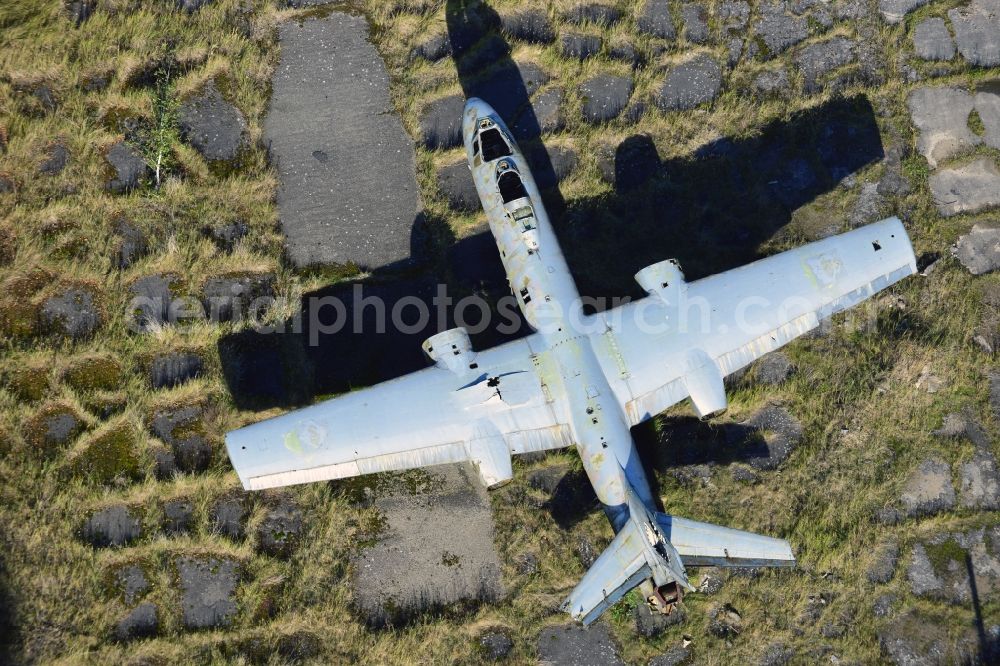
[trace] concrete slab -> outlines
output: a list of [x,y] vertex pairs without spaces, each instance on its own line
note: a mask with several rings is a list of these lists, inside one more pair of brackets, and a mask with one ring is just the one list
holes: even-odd
[[603,622],[586,627],[574,623],[547,627],[541,633],[538,639],[538,661],[541,666],[614,666],[623,664],[608,628]]
[[416,181],[413,144],[389,100],[389,78],[383,61],[367,38],[368,24],[364,17],[333,11],[325,17],[284,23],[280,28],[281,58],[272,80],[273,94],[264,129],[281,182],[278,194],[278,206],[289,257],[296,266],[355,263],[370,270],[404,261],[411,257],[411,233],[420,208]]
[[434,466],[425,470],[431,478],[416,489],[401,482],[399,490],[377,497],[373,503],[385,518],[385,527],[374,545],[364,548],[353,557],[353,584],[355,604],[369,623],[376,626],[404,622],[421,612],[457,602],[496,601],[504,595],[499,558],[493,542],[494,527],[489,501],[473,467],[468,464]]

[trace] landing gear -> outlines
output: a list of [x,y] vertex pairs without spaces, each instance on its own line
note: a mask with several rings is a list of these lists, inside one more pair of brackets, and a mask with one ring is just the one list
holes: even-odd
[[651,610],[662,614],[669,615],[683,599],[683,590],[675,580],[659,587],[654,587],[651,581],[647,580],[642,584],[641,589]]

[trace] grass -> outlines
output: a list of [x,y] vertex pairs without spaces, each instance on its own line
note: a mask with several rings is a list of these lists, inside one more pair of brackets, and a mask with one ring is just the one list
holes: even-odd
[[[202,323],[140,335],[128,332],[130,284],[152,273],[179,275],[178,295],[198,295],[206,279],[232,273],[273,273],[278,293],[292,294],[361,276],[356,266],[319,267],[300,274],[285,264],[274,198],[278,183],[262,140],[279,21],[315,18],[331,9],[289,10],[275,0],[217,0],[188,17],[170,4],[107,0],[81,28],[70,27],[57,0],[7,0],[0,9],[0,136],[0,171],[16,180],[18,191],[0,196],[0,323],[4,381],[0,391],[0,524],[4,535],[0,603],[11,607],[18,631],[12,661],[103,663],[155,656],[166,662],[239,662],[251,655],[280,660],[295,636],[315,648],[317,661],[474,663],[481,657],[476,636],[483,627],[501,627],[515,641],[512,663],[531,663],[540,628],[566,621],[555,609],[585,570],[574,553],[584,537],[599,551],[612,537],[604,515],[594,510],[565,530],[539,505],[547,498],[524,480],[535,466],[580,463],[573,452],[558,452],[542,463],[518,464],[515,482],[491,495],[507,596],[501,603],[429,616],[390,631],[372,631],[353,613],[349,580],[352,555],[384,534],[386,517],[357,501],[387,485],[419,491],[426,482],[421,473],[363,479],[334,488],[321,483],[288,490],[300,506],[307,529],[287,561],[260,554],[256,532],[267,511],[263,497],[251,495],[246,540],[233,542],[210,529],[213,502],[239,491],[221,445],[221,432],[270,414],[237,411],[222,376],[216,343],[237,325]],[[969,452],[930,436],[946,413],[969,408],[990,427],[983,368],[996,363],[967,342],[983,316],[978,283],[953,260],[946,258],[929,278],[910,278],[863,309],[837,318],[828,336],[799,340],[786,350],[799,370],[786,384],[765,390],[751,383],[735,387],[726,419],[741,420],[769,401],[780,401],[803,423],[805,438],[785,465],[748,486],[717,468],[709,485],[685,485],[669,474],[657,474],[662,501],[672,513],[790,538],[801,562],[798,570],[728,578],[716,597],[687,596],[687,621],[653,640],[637,637],[631,619],[635,593],[610,610],[608,622],[626,661],[642,664],[690,634],[699,664],[755,661],[769,643],[779,639],[802,653],[828,642],[842,659],[868,663],[880,660],[870,602],[887,590],[901,595],[904,607],[932,614],[956,637],[969,625],[970,611],[911,597],[903,575],[874,590],[863,577],[876,546],[889,538],[908,546],[942,532],[964,531],[997,517],[964,510],[894,526],[878,523],[874,512],[896,500],[911,468],[932,454],[954,463]],[[803,97],[791,63],[797,48],[780,55],[795,85],[788,98],[754,99],[736,85],[775,65],[759,56],[725,75],[732,85],[713,103],[685,113],[665,113],[651,106],[636,126],[617,119],[597,128],[581,121],[579,84],[598,73],[625,74],[628,68],[603,54],[583,63],[563,59],[554,45],[512,44],[515,61],[536,61],[565,92],[566,127],[545,143],[574,145],[581,164],[560,190],[572,211],[595,207],[615,194],[599,176],[598,150],[637,132],[650,135],[661,159],[682,158],[714,138],[751,138],[769,123],[828,100],[832,93]],[[412,47],[446,28],[441,2],[353,3],[371,18],[373,38],[390,71],[392,104],[414,137],[426,102],[461,90],[452,60],[412,61]],[[232,171],[208,163],[180,139],[177,122],[178,104],[211,80],[248,118],[249,149]],[[174,563],[185,557],[236,559],[243,573],[237,595],[239,611],[227,630],[194,632],[183,629]],[[206,404],[207,420],[189,427],[214,442],[214,462],[205,474],[157,481],[151,470],[150,416],[163,407]],[[890,204],[905,220],[918,250],[943,253],[977,218],[940,219],[928,194],[926,160],[914,153],[901,164],[914,189]],[[870,95],[885,139],[914,143],[904,102],[913,86],[892,75],[898,53],[910,51],[912,20],[878,31],[890,78],[877,88],[851,82],[844,92]],[[38,307],[66,282],[95,286],[106,316],[95,338],[76,342],[39,335]],[[126,562],[141,562],[162,617],[159,636],[133,645],[116,645],[107,632],[127,610],[107,576]],[[435,168],[460,158],[459,150],[417,151],[418,179],[437,259],[429,270],[441,270],[447,247],[483,220],[480,214],[456,215],[436,189]],[[619,25],[586,27],[609,43],[628,38],[649,64],[633,74],[636,100],[654,95],[665,70],[691,53],[687,44],[660,46],[638,32],[628,10]],[[93,550],[76,536],[89,511],[118,502],[137,508],[144,535],[128,549]],[[154,176],[134,193],[117,197],[104,192],[103,149],[124,138],[140,146]],[[769,253],[804,241],[825,218],[841,221],[857,197],[857,187],[834,189],[764,244]],[[180,387],[153,392],[144,372],[153,355],[169,350],[193,350],[206,361],[203,376]],[[126,219],[146,232],[151,251],[123,272],[114,265],[117,219]],[[164,501],[185,496],[195,507],[193,533],[168,539],[159,529]],[[731,603],[744,618],[744,633],[724,641],[706,632],[711,607]],[[202,233],[204,225],[243,219],[251,232],[233,253],[224,252]],[[78,418],[77,435],[64,445],[45,444],[46,422],[61,414]],[[54,140],[69,148],[69,166],[54,177],[36,174],[37,165]],[[972,74],[959,60],[939,81],[958,84],[999,74],[994,70]],[[815,626],[798,619],[818,593],[831,598]],[[842,617],[855,617],[843,638],[822,638],[818,627]],[[934,395],[914,387],[925,365],[944,381]],[[514,558],[529,551],[539,559],[536,575],[518,575]],[[958,558],[948,541],[925,547],[934,562]],[[913,16],[942,15],[953,3],[934,2]],[[57,108],[48,112],[33,91],[48,86]],[[987,624],[1000,618],[995,600],[984,607]],[[600,255],[584,262],[596,274],[609,259]],[[859,183],[879,177],[880,164],[858,174]],[[527,5],[504,0],[494,6],[503,14]],[[558,29],[567,1],[548,10]],[[853,37],[857,26],[841,21],[835,30]],[[723,60],[721,44],[704,48]],[[689,414],[684,404],[667,413]]]

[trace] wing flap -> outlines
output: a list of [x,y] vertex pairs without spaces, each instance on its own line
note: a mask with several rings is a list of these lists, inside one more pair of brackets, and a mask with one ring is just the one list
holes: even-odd
[[396,453],[357,459],[344,462],[297,469],[289,469],[284,471],[247,477],[245,485],[248,490],[257,490],[313,482],[346,478],[367,474],[389,471],[397,471],[463,461],[467,460],[466,450],[463,442],[452,443],[407,450]]
[[788,541],[726,527],[657,513],[657,524],[677,551],[685,565],[692,566],[748,567],[791,567],[795,565],[795,559]]

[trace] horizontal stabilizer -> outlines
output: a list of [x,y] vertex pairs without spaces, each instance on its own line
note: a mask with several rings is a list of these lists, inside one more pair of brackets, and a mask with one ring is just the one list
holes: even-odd
[[788,541],[716,525],[658,513],[657,522],[661,530],[677,551],[686,566],[754,567],[773,566],[795,566],[795,559]]
[[609,607],[615,603],[630,590],[652,575],[650,568],[645,559],[643,539],[636,522],[629,520],[587,572],[564,602],[561,609],[571,614],[573,618],[587,625],[594,621]]

